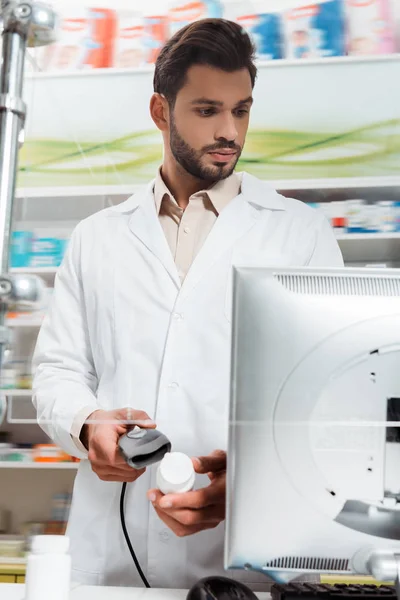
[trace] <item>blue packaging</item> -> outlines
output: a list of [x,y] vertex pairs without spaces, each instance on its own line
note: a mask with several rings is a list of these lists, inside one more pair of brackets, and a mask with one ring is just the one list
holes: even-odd
[[24,268],[30,266],[30,262],[32,239],[33,235],[31,231],[14,231],[11,237],[11,241],[10,264],[11,268]]
[[283,38],[281,28],[281,20],[278,15],[270,14],[259,14],[258,23],[253,27],[252,34],[255,42],[257,53],[260,59],[267,60],[282,59],[284,55],[283,42]]
[[56,267],[60,266],[63,257],[65,244],[63,240],[57,238],[47,237],[34,237],[32,243],[32,247],[30,261],[30,266],[35,268],[50,267]]
[[315,58],[341,56],[345,54],[345,20],[344,3],[340,0],[323,0],[317,3],[311,3],[285,12],[284,16],[286,47],[286,57],[290,59]]
[[281,18],[276,14],[261,13],[261,14],[243,15],[237,19],[238,23],[245,29],[250,36],[256,48],[257,57],[263,60],[271,60],[283,58],[284,54],[283,33],[282,35]]
[[399,232],[400,234],[400,202],[396,202],[395,205],[396,224],[396,232]]

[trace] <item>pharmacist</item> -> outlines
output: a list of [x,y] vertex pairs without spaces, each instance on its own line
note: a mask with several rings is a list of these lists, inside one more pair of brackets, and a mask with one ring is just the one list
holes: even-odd
[[[76,229],[57,279],[51,308],[41,330],[34,359],[34,401],[40,426],[67,452],[82,459],[74,489],[68,532],[71,539],[74,580],[89,584],[142,586],[123,537],[119,514],[119,501],[122,482],[128,482],[126,505],[127,528],[137,557],[150,584],[156,587],[187,588],[202,576],[222,573],[225,506],[225,454],[227,442],[231,311],[231,272],[233,263],[290,266],[342,266],[342,257],[326,218],[302,203],[282,197],[265,182],[234,170],[245,143],[256,73],[250,39],[237,24],[228,21],[199,21],[178,32],[163,48],[156,64],[150,112],[164,140],[164,161],[154,180],[124,203],[101,212],[82,222]],[[138,473],[126,465],[118,453],[118,437],[126,431],[127,406],[132,409],[133,418],[143,421],[153,420],[172,442],[174,450],[191,455],[198,475],[197,490],[178,497],[163,496],[155,489],[154,468]],[[257,575],[241,575],[247,583],[254,583]]]

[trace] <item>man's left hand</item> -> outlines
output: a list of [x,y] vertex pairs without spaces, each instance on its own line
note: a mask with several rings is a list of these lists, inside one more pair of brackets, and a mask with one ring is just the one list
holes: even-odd
[[158,489],[148,491],[148,498],[152,503],[158,515],[167,526],[179,537],[183,537],[197,533],[201,531],[214,528],[225,519],[226,477],[226,453],[218,450],[207,456],[192,459],[195,471],[200,474],[207,474],[210,480],[210,484],[204,488],[182,494],[173,494],[163,495]]

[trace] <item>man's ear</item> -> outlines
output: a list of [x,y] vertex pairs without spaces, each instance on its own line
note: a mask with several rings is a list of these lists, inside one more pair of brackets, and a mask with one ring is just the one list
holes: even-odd
[[163,95],[158,93],[154,93],[151,98],[150,103],[150,112],[152,119],[159,130],[164,132],[168,130],[169,126],[169,107],[167,99]]

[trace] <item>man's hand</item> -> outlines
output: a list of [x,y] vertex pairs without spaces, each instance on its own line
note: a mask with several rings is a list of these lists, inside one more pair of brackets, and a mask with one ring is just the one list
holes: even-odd
[[156,428],[155,424],[145,412],[126,408],[109,411],[97,410],[88,417],[89,422],[85,424],[82,439],[89,451],[88,458],[91,463],[92,469],[102,481],[125,482],[133,482],[144,473],[146,469],[138,470],[134,469],[126,463],[119,450],[118,443],[120,437],[132,428],[135,424],[143,428]]
[[164,496],[159,490],[150,490],[147,494],[158,515],[169,528],[179,537],[183,537],[197,533],[201,531],[214,528],[225,519],[226,473],[226,453],[222,451],[215,451],[211,455],[193,459],[194,470],[200,474],[208,474],[211,484],[205,488],[181,494],[169,494]]

